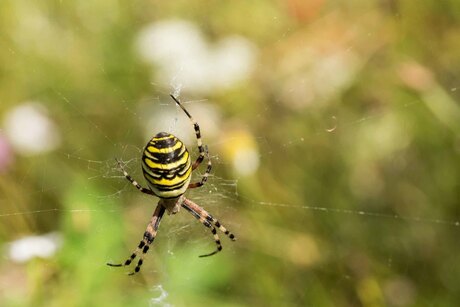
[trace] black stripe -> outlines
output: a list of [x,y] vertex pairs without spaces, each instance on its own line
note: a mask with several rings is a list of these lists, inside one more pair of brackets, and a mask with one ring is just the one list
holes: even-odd
[[150,180],[151,176],[147,174],[145,174],[145,177],[148,182],[154,187],[160,191],[172,191],[181,189],[187,181],[188,177],[184,178],[184,180],[183,180],[177,184],[173,185],[163,185],[155,183]]
[[180,190],[184,185],[186,181],[186,180],[179,185],[174,186],[160,185],[154,184],[155,188],[160,191],[171,191]]
[[213,220],[212,216],[209,214],[206,216],[206,220],[208,220],[210,222],[214,221]]
[[212,228],[211,222],[210,224],[209,222],[205,220],[202,222],[206,227],[211,228]]
[[145,166],[144,167],[144,163],[142,163],[142,168],[144,176],[145,178],[146,176],[147,175],[153,179],[158,180],[160,180],[162,178],[161,174],[155,174],[157,173],[152,174],[155,176],[153,176],[147,172],[151,169]]
[[[158,184],[154,181],[161,180],[161,178],[163,178],[168,180],[172,180],[177,177],[183,177],[183,180],[179,183],[175,185],[180,185],[190,177],[190,175],[186,177],[185,176],[181,176],[176,172],[177,173],[172,173],[166,172],[168,173],[154,174],[162,177],[159,178],[151,176],[148,172],[146,172],[143,168],[143,172],[144,176],[148,182],[149,182],[153,185],[157,186]],[[172,186],[170,185],[165,185],[170,187]]]
[[178,143],[179,141],[176,137],[159,140],[154,137],[149,143],[149,145],[154,147],[158,149],[172,147]]
[[[165,164],[168,163],[174,162],[178,160],[183,157],[183,156],[187,150],[183,150],[184,145],[182,143],[182,146],[175,150],[169,153],[158,153],[149,151],[147,147],[150,145],[147,145],[143,152],[147,151],[154,159],[149,158],[151,160],[157,163]],[[146,157],[148,158],[145,153],[144,153],[142,158]],[[181,154],[182,149],[183,153]]]
[[[181,164],[176,167],[168,169],[160,168],[152,168],[147,165],[147,163],[142,163],[142,165],[144,172],[150,171],[152,173],[160,178],[168,178],[165,176],[170,175],[174,175],[174,176],[178,173],[188,169],[191,166],[187,167],[186,167],[188,163],[188,159],[185,163]],[[147,157],[144,159],[148,159]]]
[[192,214],[195,218],[199,219],[200,217],[197,213],[187,206],[185,206],[183,205],[184,208]]
[[[153,241],[153,238],[152,234],[146,231],[144,234],[144,239],[145,239],[149,242]],[[139,246],[139,248],[145,247],[144,248],[146,247],[144,246]]]

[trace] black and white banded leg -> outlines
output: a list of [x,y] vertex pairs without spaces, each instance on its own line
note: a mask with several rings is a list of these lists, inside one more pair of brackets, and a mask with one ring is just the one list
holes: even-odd
[[118,164],[119,167],[123,173],[126,179],[134,186],[140,191],[146,194],[153,195],[155,194],[150,190],[150,189],[142,187],[141,185],[130,176],[124,168],[124,167],[121,161],[117,159],[115,159]]
[[111,263],[107,263],[107,265],[115,267],[129,266],[134,260],[139,255],[139,259],[135,268],[133,272],[129,273],[130,276],[140,271],[140,269],[143,263],[143,259],[145,255],[148,251],[156,236],[160,223],[162,217],[165,212],[165,208],[161,205],[158,205],[155,210],[150,222],[148,224],[143,238],[136,249],[127,260],[123,263],[115,264]]
[[189,184],[188,189],[195,188],[203,186],[206,182],[208,178],[212,168],[212,163],[209,155],[208,148],[209,147],[205,146],[205,154],[208,161],[207,167],[205,172],[202,177],[201,181]]
[[176,97],[171,94],[170,96],[185,113],[189,118],[193,124],[197,140],[197,143],[199,151],[199,156],[196,160],[192,165],[192,170],[194,170],[200,165],[203,160],[205,156],[205,150],[203,146],[201,138],[201,134],[199,125],[194,119],[191,115],[184,107]]
[[191,213],[196,218],[205,226],[211,229],[217,248],[215,251],[208,254],[201,255],[198,257],[205,257],[213,255],[221,251],[222,247],[219,237],[216,230],[216,227],[226,235],[232,240],[235,241],[236,237],[223,226],[222,226],[218,220],[214,218],[205,210],[193,202],[186,198],[184,198],[184,201],[181,206]]

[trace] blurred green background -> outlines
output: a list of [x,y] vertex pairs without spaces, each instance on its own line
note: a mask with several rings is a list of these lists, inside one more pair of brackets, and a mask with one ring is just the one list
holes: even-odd
[[[0,7],[0,223],[0,306],[451,306],[460,302],[460,137],[460,2],[456,0],[400,1],[327,1],[323,0],[247,1],[2,1]],[[104,263],[124,261],[139,242],[158,200],[138,192],[123,178],[113,158],[121,158],[131,174],[144,185],[139,160],[144,143],[160,130],[171,132],[183,139],[195,157],[197,153],[192,125],[167,95],[177,93],[201,126],[204,141],[209,147],[215,168],[206,187],[188,192],[187,196],[211,212],[239,238],[235,243],[222,235],[223,252],[207,259],[196,257],[215,248],[210,232],[185,211],[165,217],[140,274],[127,276],[131,268],[109,268]],[[204,173],[204,166],[194,176]]]

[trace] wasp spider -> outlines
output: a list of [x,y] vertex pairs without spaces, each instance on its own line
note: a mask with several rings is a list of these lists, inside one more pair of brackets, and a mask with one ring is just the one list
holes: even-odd
[[[143,173],[149,188],[144,188],[139,184],[128,174],[119,160],[117,162],[126,179],[139,190],[143,193],[156,196],[160,199],[151,219],[137,248],[124,263],[117,264],[107,263],[107,265],[118,267],[130,265],[135,258],[139,256],[136,267],[130,275],[139,272],[143,262],[143,257],[148,251],[156,236],[162,217],[166,210],[170,214],[176,214],[182,207],[189,212],[205,226],[210,228],[217,246],[216,250],[208,254],[201,255],[200,257],[212,256],[223,249],[216,228],[217,228],[234,241],[236,237],[231,233],[204,209],[185,197],[184,193],[189,189],[203,186],[206,182],[212,166],[207,147],[202,144],[200,129],[198,124],[175,96],[169,95],[185,113],[193,123],[196,135],[199,152],[199,156],[192,165],[190,155],[184,144],[174,135],[164,132],[157,133],[146,145],[142,157],[142,167]],[[206,171],[199,182],[190,183],[192,171],[201,164],[205,157],[208,161]]]

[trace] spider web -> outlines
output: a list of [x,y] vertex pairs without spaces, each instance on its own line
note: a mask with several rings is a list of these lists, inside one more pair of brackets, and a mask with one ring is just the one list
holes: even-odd
[[[315,211],[326,214],[354,215],[358,216],[397,220],[418,223],[435,224],[442,224],[456,227],[460,226],[460,221],[456,219],[446,219],[421,216],[404,216],[396,214],[386,214],[375,211],[340,209],[329,206],[310,204],[303,205],[297,204],[271,202],[267,200],[261,200],[253,199],[239,192],[238,179],[220,177],[211,173],[205,186],[195,193],[191,191],[186,192],[195,194],[194,199],[198,201],[205,201],[210,207],[215,206],[218,211],[223,209],[218,207],[220,199],[226,199],[236,203],[244,201],[254,207],[277,207],[289,209],[299,209]],[[63,152],[67,159],[86,168],[88,175],[87,180],[104,179],[124,182],[124,187],[107,195],[95,195],[104,203],[110,203],[111,199],[118,199],[123,193],[138,194],[137,190],[126,180],[114,159],[104,160],[94,160],[78,155],[78,152],[68,153]],[[98,134],[120,152],[121,160],[130,174],[142,182],[142,186],[147,186],[140,171],[140,157],[142,153],[143,147],[127,144],[114,144],[97,124],[88,120],[84,113],[80,112],[81,118],[87,121],[89,126],[94,127]],[[349,129],[380,117],[385,114],[378,114],[370,116],[366,116],[340,126],[337,125],[335,116],[331,116],[331,121],[333,125],[317,133],[326,135],[333,133],[338,129]],[[42,210],[20,211],[0,214],[0,217],[9,217],[23,215],[43,214],[61,211],[61,208],[50,208]],[[259,147],[264,148],[259,156],[270,155],[274,149],[269,146],[265,137],[258,137]],[[280,146],[283,148],[305,144],[306,140],[303,136],[298,138],[288,139]],[[229,164],[221,159],[218,154],[210,154],[214,169],[218,168],[221,164]],[[178,135],[174,128],[179,119],[175,117],[167,130],[171,133]],[[407,109],[420,106],[421,102],[414,102],[402,106]],[[32,193],[42,193],[57,187],[43,188]],[[203,170],[198,169],[194,174],[197,178],[201,178]],[[100,210],[111,213],[118,212],[118,210],[104,208]],[[84,209],[73,209],[69,212],[78,213],[88,211]],[[187,145],[196,155],[197,151],[193,144]],[[58,93],[67,104],[74,105],[66,98]],[[143,120],[136,112],[129,112],[134,116]],[[216,142],[206,143],[212,149]],[[232,140],[224,140],[217,143],[232,142]],[[46,176],[46,169],[42,175]],[[179,230],[173,230],[174,234]],[[453,87],[452,91],[457,90]]]
[[[141,209],[144,216],[135,227],[128,225],[133,218],[128,218],[125,222],[130,230],[128,248],[136,243],[156,204],[156,199],[142,194],[126,180],[115,162],[114,157],[120,158],[127,170],[141,185],[145,185],[140,168],[140,160],[143,144],[133,144],[128,140],[133,131],[126,131],[126,144],[115,143],[101,127],[92,121],[62,94],[57,93],[64,102],[74,107],[78,115],[103,143],[114,149],[114,156],[103,160],[96,160],[80,153],[80,149],[74,152],[61,152],[70,163],[86,169],[87,176],[84,180],[104,182],[111,187],[112,192],[100,195],[91,195],[99,204],[99,209],[87,209],[83,208],[69,209],[54,207],[41,210],[5,212],[0,213],[0,220],[20,216],[54,215],[64,211],[76,216],[90,212],[100,211],[105,214],[122,215],[123,209],[113,206],[113,202],[137,199],[134,211]],[[213,215],[223,217],[234,214],[239,206],[250,206],[251,210],[275,212],[296,210],[310,212],[315,215],[338,216],[339,220],[345,221],[351,216],[370,222],[376,220],[380,223],[402,223],[419,224],[431,227],[446,226],[457,232],[460,225],[459,220],[431,216],[390,214],[377,210],[338,208],[333,203],[325,204],[307,204],[277,202],[266,199],[255,199],[248,196],[241,190],[238,178],[215,175],[221,168],[230,168],[230,163],[211,150],[220,144],[233,142],[232,139],[206,142],[206,124],[201,126],[204,139],[209,147],[213,164],[213,171],[204,187],[187,192],[187,196],[198,204],[203,206]],[[189,247],[198,246],[204,251],[210,248],[210,236],[208,230],[183,210],[179,215],[164,218],[158,234],[162,239],[155,243],[164,245],[166,254],[173,257],[178,248],[178,242]],[[166,119],[161,125],[165,125],[167,131],[186,139],[187,146],[196,158],[197,152],[191,123],[171,102],[163,103],[157,98],[146,101],[165,109],[173,109],[174,116]],[[334,114],[315,134],[327,139],[340,131],[354,129],[383,117],[386,113],[362,117],[343,124],[339,123],[339,119]],[[307,136],[289,138],[279,146],[271,146],[267,135],[256,138],[260,153],[260,160],[274,152],[294,147],[301,148],[308,146]],[[168,289],[160,283],[149,286],[152,293],[151,306],[170,306],[168,302]],[[233,221],[221,218],[222,222],[237,234],[244,234],[243,226]],[[43,193],[61,187],[57,186],[44,186],[39,190],[30,193],[37,194],[39,204],[45,202],[41,198]],[[141,123],[146,121],[145,116],[127,106],[126,116],[136,117]],[[406,109],[419,108],[422,103],[414,102],[401,107]],[[203,174],[205,167],[200,167],[194,174],[195,180]],[[176,126],[182,121],[188,128],[186,134]],[[186,107],[201,103],[204,101],[186,101]],[[44,178],[48,175],[46,162],[42,169]],[[143,266],[147,273],[159,273]],[[224,240],[225,247],[229,248],[230,242]],[[128,249],[125,254],[117,255],[125,258],[129,253]],[[190,239],[190,233],[199,233]],[[86,150],[82,146],[81,151]]]
[[[24,193],[35,201],[34,211],[10,206],[0,212],[0,221],[8,222],[20,216],[20,220],[37,221],[36,229],[56,230],[55,218],[59,216],[67,215],[83,224],[89,213],[99,213],[119,218],[126,232],[117,235],[116,240],[123,242],[123,249],[107,253],[107,259],[89,258],[95,263],[106,261],[122,261],[128,256],[140,238],[157,202],[156,198],[143,195],[128,182],[120,171],[114,159],[120,159],[128,171],[141,185],[146,186],[141,171],[140,162],[143,146],[152,135],[163,130],[173,133],[183,140],[192,154],[192,158],[197,156],[196,142],[191,123],[181,110],[165,97],[171,92],[180,97],[200,125],[204,142],[208,145],[213,163],[213,170],[204,188],[187,191],[187,197],[206,209],[243,240],[251,224],[251,217],[238,216],[238,210],[244,208],[256,213],[264,212],[267,216],[286,215],[294,210],[299,215],[332,223],[345,224],[374,224],[391,238],[398,236],[391,227],[404,225],[417,226],[443,231],[453,236],[458,233],[460,222],[458,216],[446,217],[441,214],[425,213],[422,209],[418,215],[409,210],[405,213],[392,213],[383,206],[374,205],[350,207],[344,206],[337,200],[326,200],[322,202],[286,197],[287,200],[274,200],[262,193],[257,197],[247,191],[248,181],[235,174],[224,172],[233,167],[232,161],[220,154],[216,148],[233,145],[236,139],[230,138],[221,139],[209,136],[214,129],[200,110],[212,109],[214,102],[205,100],[188,100],[177,80],[173,77],[170,85],[154,83],[152,92],[162,96],[147,97],[142,102],[119,99],[125,111],[120,117],[140,123],[137,127],[124,127],[118,131],[116,140],[103,123],[94,120],[94,114],[88,114],[82,106],[74,102],[59,90],[53,90],[57,100],[68,106],[72,113],[71,117],[77,118],[80,123],[78,127],[63,123],[63,137],[73,141],[75,130],[84,129],[88,138],[95,139],[98,146],[109,148],[110,155],[95,156],[90,145],[83,142],[72,151],[58,151],[57,155],[66,157],[67,165],[84,171],[83,182],[104,186],[103,193],[91,189],[80,192],[98,204],[90,209],[82,204],[72,208],[57,207],[49,195],[56,191],[66,189],[67,183],[48,179],[62,176],[54,171],[52,157],[39,157],[31,164],[41,170],[41,187],[37,189],[25,189]],[[178,215],[164,217],[154,246],[162,256],[172,258],[183,249],[191,249],[205,253],[214,248],[209,231],[192,216],[183,210]],[[391,116],[393,111],[386,109],[379,112],[364,113],[354,120],[345,115],[332,113],[313,129],[314,138],[325,141],[340,138],[347,133],[373,129],[373,124]],[[259,171],[267,167],[263,161],[271,161],[271,156],[290,151],[307,152],[316,145],[310,142],[312,136],[301,133],[285,135],[281,144],[273,143],[272,135],[257,135],[254,140],[258,149]],[[144,281],[131,278],[130,282],[141,286],[147,284],[146,289],[151,292],[151,305],[169,306],[168,299],[170,290],[164,281],[168,279],[168,272],[155,262],[150,253],[142,270],[147,275],[161,277]],[[418,100],[401,105],[400,109],[410,112],[427,108],[423,101]],[[225,253],[234,253],[232,243],[222,237]],[[326,233],[325,236],[335,243],[340,244],[341,240],[338,233]],[[99,225],[98,232],[110,232],[110,223]],[[15,203],[14,199],[8,195],[0,197],[1,203]],[[265,110],[260,110],[254,122],[271,111],[268,105]],[[203,164],[193,175],[197,181],[204,172]],[[294,186],[296,182],[282,181],[277,186]],[[388,267],[398,257],[388,254]],[[282,229],[279,225],[269,225],[271,231]],[[458,87],[452,87],[450,92],[456,92]],[[20,182],[28,182],[24,176]],[[284,166],[279,165],[281,174]],[[260,245],[254,248],[264,250]]]

